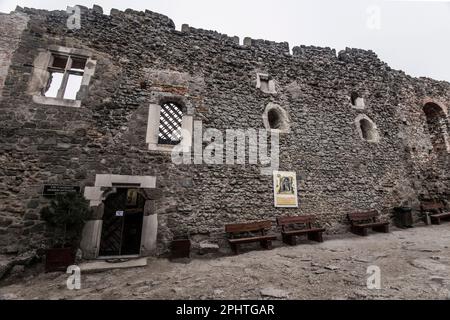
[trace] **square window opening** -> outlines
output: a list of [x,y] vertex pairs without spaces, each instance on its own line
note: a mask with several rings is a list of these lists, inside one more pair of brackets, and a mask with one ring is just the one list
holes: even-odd
[[43,96],[48,97],[67,100],[77,100],[77,95],[80,90],[87,61],[87,58],[79,57],[74,57],[70,55],[63,55],[54,53],[52,57],[48,70],[50,75],[45,90],[44,88]]

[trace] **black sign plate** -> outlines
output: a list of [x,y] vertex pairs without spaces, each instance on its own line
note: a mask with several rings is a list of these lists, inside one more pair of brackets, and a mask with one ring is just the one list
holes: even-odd
[[79,193],[82,189],[78,186],[55,185],[44,185],[43,194],[45,196],[54,196],[59,194],[74,193]]

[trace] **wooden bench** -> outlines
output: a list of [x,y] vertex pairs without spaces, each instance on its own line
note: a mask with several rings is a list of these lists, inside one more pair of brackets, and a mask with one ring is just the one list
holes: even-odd
[[385,222],[379,221],[379,215],[378,211],[374,210],[372,211],[360,212],[356,212],[348,214],[348,218],[351,224],[351,232],[358,235],[363,236],[367,236],[370,228],[374,231],[378,232],[389,233],[389,228],[390,222]]
[[277,223],[282,229],[282,236],[283,242],[287,244],[292,246],[296,245],[296,237],[298,236],[307,235],[307,239],[318,242],[323,242],[323,238],[322,235],[325,230],[324,228],[315,228],[313,225],[316,220],[314,216],[298,216],[296,217],[281,217],[277,218]]
[[445,211],[445,207],[443,203],[435,201],[425,201],[421,203],[421,210],[422,214],[426,217],[427,214],[429,214],[432,224],[440,225],[441,223],[441,219],[446,219],[450,218],[450,211],[446,212]]
[[258,242],[260,243],[261,247],[268,250],[272,249],[272,240],[276,240],[277,237],[274,235],[268,235],[267,231],[271,229],[272,225],[271,221],[259,221],[261,222],[256,222],[226,225],[225,230],[228,236],[228,240],[231,247],[233,251],[236,255],[239,254],[239,245],[244,244]]

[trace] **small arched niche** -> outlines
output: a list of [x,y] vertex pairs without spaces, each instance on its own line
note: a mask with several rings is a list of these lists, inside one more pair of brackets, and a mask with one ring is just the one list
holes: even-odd
[[437,152],[445,151],[450,152],[450,146],[447,126],[446,115],[443,109],[438,104],[433,102],[429,102],[424,105],[423,110],[426,116],[427,128],[433,148]]
[[373,143],[378,143],[380,139],[377,126],[376,125],[370,118],[365,115],[360,115],[356,118],[355,122],[357,129],[358,132],[361,138],[362,139],[368,142]]
[[263,122],[266,129],[270,131],[282,133],[286,133],[290,131],[290,123],[288,115],[286,111],[282,107],[278,105],[273,103],[269,103],[266,107],[263,116]]

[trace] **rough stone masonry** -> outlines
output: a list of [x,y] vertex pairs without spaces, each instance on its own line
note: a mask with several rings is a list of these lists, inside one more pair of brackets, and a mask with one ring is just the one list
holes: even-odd
[[[80,186],[95,210],[83,234],[84,255],[89,258],[97,257],[104,207],[103,202],[117,183],[137,185],[146,199],[142,255],[161,255],[168,251],[169,242],[179,233],[190,233],[195,248],[205,241],[226,248],[224,224],[269,219],[282,215],[314,214],[330,234],[347,230],[346,214],[353,210],[377,209],[385,216],[390,216],[394,207],[407,204],[417,211],[421,199],[439,199],[448,202],[450,194],[449,156],[450,152],[448,107],[450,103],[450,83],[426,78],[413,78],[381,61],[374,52],[348,48],[338,53],[333,49],[307,46],[294,47],[291,54],[288,44],[246,38],[241,45],[238,38],[184,25],[179,32],[170,18],[150,11],[114,10],[107,16],[98,5],[91,9],[81,7],[81,29],[67,28],[68,12],[17,8],[14,12],[0,16],[0,253],[20,253],[44,246],[48,235],[38,212],[49,202],[42,194],[43,185],[51,184]],[[177,102],[190,120],[202,121],[204,128],[227,129],[257,129],[283,127],[280,136],[280,170],[298,173],[299,209],[278,209],[273,206],[273,177],[260,175],[260,165],[174,165],[170,153],[152,140],[149,122],[159,118],[152,113],[167,100]],[[76,101],[42,97],[49,75],[49,58],[56,53],[86,57],[87,61]]]

